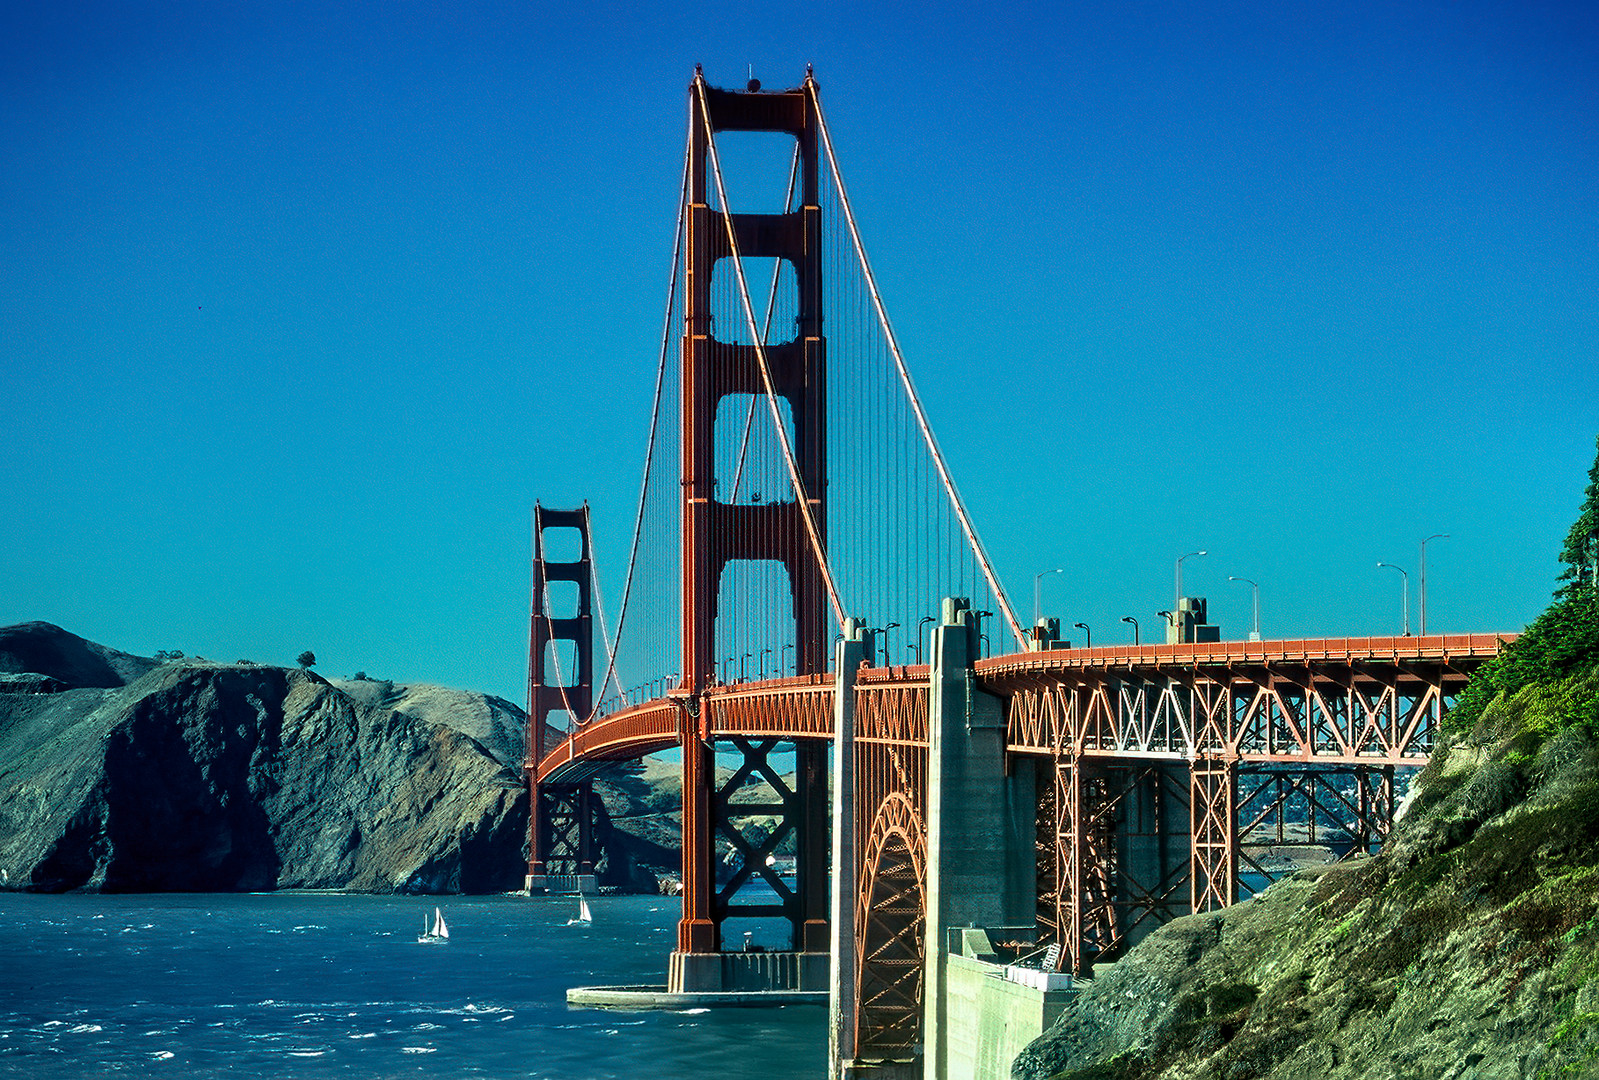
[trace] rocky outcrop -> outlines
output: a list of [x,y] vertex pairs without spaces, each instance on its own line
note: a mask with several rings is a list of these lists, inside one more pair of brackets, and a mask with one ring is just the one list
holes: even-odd
[[147,661],[98,646],[45,623],[0,629],[0,828],[0,864],[8,887],[45,891],[244,890],[311,888],[423,892],[508,890],[522,885],[528,800],[520,772],[523,714],[506,701],[464,691],[367,681],[330,682],[308,671],[253,665]]
[[1100,971],[1053,1028],[1016,1059],[1012,1073],[1023,1080],[1213,1080],[1355,1080],[1367,1077],[1467,1080],[1599,1075],[1599,669],[1560,683],[1535,685],[1494,703],[1474,729],[1440,746],[1419,781],[1413,804],[1385,851],[1372,858],[1298,872],[1247,904],[1176,920]]
[[[45,621],[0,627],[0,675],[46,676],[57,683],[58,688],[71,687],[113,688],[121,686],[144,675],[157,665],[158,661],[128,654],[88,641]],[[0,690],[5,690],[5,683],[0,683]]]

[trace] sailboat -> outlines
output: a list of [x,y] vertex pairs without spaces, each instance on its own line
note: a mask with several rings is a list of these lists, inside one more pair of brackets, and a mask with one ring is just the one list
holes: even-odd
[[436,906],[434,919],[431,929],[428,928],[427,921],[424,914],[423,931],[418,938],[418,943],[425,944],[446,944],[449,940],[449,931],[440,909]]
[[593,921],[593,916],[585,897],[580,895],[580,904],[578,917],[567,921],[566,925],[570,926],[575,925],[591,925]]

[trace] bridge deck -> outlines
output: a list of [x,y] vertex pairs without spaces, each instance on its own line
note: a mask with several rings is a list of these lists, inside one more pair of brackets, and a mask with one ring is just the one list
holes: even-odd
[[[1515,634],[1448,634],[1419,637],[1351,637],[1111,646],[1011,654],[976,661],[973,669],[986,688],[1011,700],[1008,747],[1012,753],[1061,753],[1178,759],[1212,751],[1259,761],[1385,761],[1397,764],[1424,764],[1444,688],[1464,682],[1469,668],[1494,655]],[[612,763],[678,747],[691,720],[702,738],[832,739],[834,676],[817,674],[709,687],[702,696],[698,714],[690,716],[691,696],[676,693],[601,716],[571,733],[538,764],[539,782],[578,782]],[[856,693],[878,697],[925,691],[930,669],[921,665],[861,670]],[[876,734],[863,728],[861,737],[925,744],[925,734],[910,731]],[[1107,686],[1117,683],[1165,687],[1129,694]],[[1168,692],[1173,686],[1185,690],[1186,702]],[[1214,728],[1207,744],[1206,723]]]

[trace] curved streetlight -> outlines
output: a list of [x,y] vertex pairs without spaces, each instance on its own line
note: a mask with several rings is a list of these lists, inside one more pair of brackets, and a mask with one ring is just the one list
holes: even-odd
[[754,654],[747,652],[740,658],[740,667],[739,680],[741,683],[747,681],[747,660]]
[[762,650],[760,656],[760,669],[759,678],[764,680],[766,676],[766,656],[774,651],[770,646]]
[[1041,580],[1044,576],[1063,573],[1063,567],[1050,570],[1043,571],[1035,575],[1034,603],[1033,614],[1033,625],[1036,626],[1041,616]]
[[1132,624],[1134,631],[1134,643],[1135,647],[1139,645],[1139,623],[1134,617],[1128,616],[1122,617],[1120,621]]
[[785,643],[779,648],[778,673],[780,676],[785,669],[783,654],[785,650],[793,649],[796,647],[791,643]]
[[1420,541],[1419,617],[1419,634],[1425,636],[1427,631],[1426,568],[1426,544],[1432,540],[1449,538],[1449,534],[1434,534]]
[[1394,569],[1402,575],[1402,587],[1401,591],[1403,620],[1403,636],[1410,636],[1409,625],[1408,592],[1408,573],[1402,568],[1397,565],[1379,561],[1376,565],[1380,568],[1385,567]]
[[884,641],[884,667],[891,667],[891,653],[889,643],[889,630],[900,627],[902,623],[896,622],[888,622],[883,629]]
[[1205,550],[1199,550],[1177,557],[1175,565],[1175,593],[1176,597],[1173,610],[1180,611],[1182,595],[1182,562],[1188,558],[1198,556],[1204,556],[1209,553]]
[[920,665],[924,663],[922,647],[922,627],[929,623],[935,623],[939,620],[933,616],[922,616],[918,623],[916,630],[916,638],[915,647],[917,660],[917,664]]
[[1251,579],[1234,575],[1229,575],[1228,581],[1241,581],[1249,584],[1252,588],[1253,599],[1252,608],[1253,613],[1252,630],[1249,641],[1260,641],[1258,584]]
[[1174,631],[1177,624],[1176,616],[1171,611],[1165,610],[1155,612],[1158,617],[1164,617],[1168,624],[1168,642],[1179,636]]
[[1082,628],[1085,632],[1085,648],[1092,649],[1091,632],[1089,625],[1083,622],[1077,622],[1072,625],[1077,628]]
[[[980,645],[985,644],[989,644],[987,635],[982,632],[982,624],[981,620],[986,617],[991,617],[995,614],[991,611],[981,610],[974,612],[975,623],[979,633],[979,637]],[[986,655],[980,646],[979,652],[979,656]]]

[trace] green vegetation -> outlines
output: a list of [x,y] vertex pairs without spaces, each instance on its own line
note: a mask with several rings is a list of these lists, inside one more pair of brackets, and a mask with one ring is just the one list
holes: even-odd
[[1593,573],[1599,550],[1599,462],[1596,458],[1581,513],[1562,551],[1563,571],[1549,609],[1475,677],[1453,711],[1404,817],[1377,857],[1299,871],[1242,906],[1176,921],[1147,939],[1082,991],[1062,1020],[1017,1061],[1025,1080],[1363,1080],[1367,1077],[1558,1078],[1599,1075],[1599,599]]
[[296,659],[297,664],[304,670],[316,664],[317,660],[314,652],[307,650],[301,653]]
[[1599,684],[1592,671],[1599,662],[1599,528],[1599,458],[1596,454],[1581,511],[1569,531],[1560,555],[1563,569],[1550,607],[1494,659],[1480,668],[1450,714],[1447,727],[1453,731],[1467,731],[1481,719],[1488,705],[1502,695],[1514,695],[1530,685],[1541,684],[1536,700],[1528,703],[1527,726],[1546,736],[1576,724],[1599,733]]

